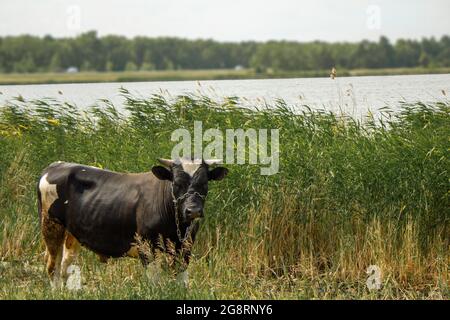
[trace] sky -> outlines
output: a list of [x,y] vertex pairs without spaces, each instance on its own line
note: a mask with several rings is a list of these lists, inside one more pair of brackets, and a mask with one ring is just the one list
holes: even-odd
[[311,41],[315,40],[332,41],[358,41],[363,39],[376,40],[383,34],[393,41],[399,38],[418,38],[434,36],[450,35],[450,0],[308,0],[230,0],[226,1],[210,0],[44,0],[0,0],[0,36],[27,34],[43,36],[49,34],[56,37],[71,37],[90,30],[96,30],[99,35],[115,34],[129,37],[140,36],[156,37],[161,36],[170,36],[194,39],[214,39],[220,41],[237,41],[254,40],[258,41],[279,40]]

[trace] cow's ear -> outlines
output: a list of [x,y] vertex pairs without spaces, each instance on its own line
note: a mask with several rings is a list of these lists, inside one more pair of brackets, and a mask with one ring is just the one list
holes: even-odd
[[152,172],[158,179],[163,180],[168,180],[172,181],[173,177],[172,172],[166,168],[162,166],[155,166],[153,167],[152,168]]
[[208,172],[208,180],[222,180],[228,173],[228,169],[227,169],[223,167],[218,167],[213,169]]

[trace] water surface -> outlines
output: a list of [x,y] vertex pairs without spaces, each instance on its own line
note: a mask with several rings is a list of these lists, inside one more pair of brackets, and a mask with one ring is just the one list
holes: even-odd
[[123,99],[120,95],[119,88],[124,87],[134,94],[145,97],[157,93],[172,97],[182,94],[191,93],[205,94],[213,98],[220,99],[227,96],[238,96],[243,105],[260,105],[265,103],[272,104],[277,99],[283,99],[289,104],[299,108],[303,105],[307,105],[312,108],[319,108],[334,111],[341,111],[353,115],[365,115],[369,109],[375,115],[380,108],[387,106],[395,109],[402,102],[431,102],[447,100],[450,93],[450,74],[434,75],[373,76],[337,78],[333,80],[329,78],[305,78],[283,79],[247,80],[184,81],[148,82],[99,83],[35,85],[16,85],[0,86],[0,104],[19,95],[27,99],[50,97],[73,103],[82,108],[95,104],[100,99],[109,99],[120,109],[123,104]]

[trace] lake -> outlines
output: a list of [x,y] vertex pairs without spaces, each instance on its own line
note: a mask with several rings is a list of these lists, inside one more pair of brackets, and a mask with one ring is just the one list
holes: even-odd
[[307,105],[313,108],[319,108],[334,111],[341,111],[354,116],[365,115],[369,109],[374,115],[382,107],[387,106],[394,108],[402,102],[414,102],[419,101],[426,102],[447,101],[450,94],[450,74],[434,75],[373,76],[356,77],[326,78],[307,78],[285,79],[196,81],[141,82],[107,83],[60,84],[42,85],[14,85],[0,86],[0,104],[21,94],[26,99],[49,97],[73,103],[82,108],[96,103],[98,99],[109,99],[120,109],[123,99],[117,90],[122,86],[134,94],[146,97],[156,93],[172,97],[187,93],[195,93],[204,94],[219,100],[227,96],[240,96],[242,105],[260,105],[265,102],[272,103],[277,99],[284,99],[288,104],[298,106]]

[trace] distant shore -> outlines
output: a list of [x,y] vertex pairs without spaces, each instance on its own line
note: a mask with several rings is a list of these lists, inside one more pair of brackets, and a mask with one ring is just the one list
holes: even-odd
[[[102,72],[53,73],[16,73],[0,74],[0,85],[50,84],[63,83],[88,83],[111,82],[128,82],[161,81],[208,80],[258,79],[289,78],[324,77],[328,77],[331,70],[295,71],[272,71],[259,73],[252,69],[243,69],[239,70],[229,69],[209,69],[207,70],[166,70],[144,71]],[[450,73],[450,68],[392,68],[341,70],[337,68],[337,77],[358,76],[410,75],[417,74],[443,74]]]

